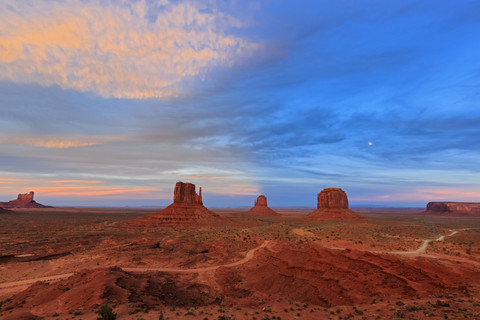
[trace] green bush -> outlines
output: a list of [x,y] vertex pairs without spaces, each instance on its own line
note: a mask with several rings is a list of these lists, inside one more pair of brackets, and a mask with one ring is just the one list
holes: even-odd
[[102,305],[98,311],[96,312],[101,316],[96,320],[115,320],[117,316],[117,314],[113,312],[112,308],[107,305]]

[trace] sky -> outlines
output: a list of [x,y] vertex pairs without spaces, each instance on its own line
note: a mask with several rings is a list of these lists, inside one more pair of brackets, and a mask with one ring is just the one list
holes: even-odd
[[266,194],[270,206],[316,206],[316,194],[326,187],[339,187],[346,191],[351,206],[425,206],[428,201],[480,201],[480,3],[476,1],[345,1],[299,1],[65,0],[1,0],[0,5],[0,202],[15,199],[17,194],[35,190],[37,202],[57,206],[164,206],[172,202],[174,183],[181,181],[201,185],[206,206],[251,206],[257,195]]

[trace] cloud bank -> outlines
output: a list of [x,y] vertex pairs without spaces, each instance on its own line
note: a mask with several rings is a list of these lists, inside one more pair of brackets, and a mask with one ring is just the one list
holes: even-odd
[[158,1],[154,3],[121,1],[117,2],[68,0],[60,2],[41,0],[22,1],[8,0],[0,3],[0,79],[21,83],[35,83],[45,86],[57,85],[63,89],[71,89],[84,92],[93,92],[105,97],[128,98],[170,98],[182,95],[188,86],[198,79],[204,79],[215,67],[231,67],[258,50],[261,45],[228,33],[225,29],[242,27],[240,21],[216,9],[208,11],[200,4],[192,2]]

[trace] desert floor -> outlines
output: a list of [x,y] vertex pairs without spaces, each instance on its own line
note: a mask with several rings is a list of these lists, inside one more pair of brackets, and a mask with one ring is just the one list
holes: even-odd
[[239,209],[213,209],[231,222],[224,226],[158,227],[138,227],[130,220],[150,214],[153,210],[78,208],[56,208],[52,209],[22,210],[0,215],[0,319],[96,319],[99,307],[106,303],[118,314],[117,319],[169,319],[470,319],[480,319],[480,218],[445,218],[421,215],[420,210],[404,209],[353,209],[367,219],[358,222],[338,221],[308,222],[305,217],[309,210],[305,208],[274,208],[284,216],[277,218],[246,218]]

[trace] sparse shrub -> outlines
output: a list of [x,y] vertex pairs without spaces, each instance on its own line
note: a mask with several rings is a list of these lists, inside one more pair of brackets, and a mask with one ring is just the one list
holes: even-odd
[[363,311],[358,309],[355,307],[353,307],[353,308],[355,312],[356,313],[360,315],[363,315],[365,313]]
[[407,305],[406,307],[407,311],[411,312],[416,311],[422,310],[424,309],[423,306],[413,305]]
[[114,314],[112,308],[107,305],[102,305],[98,311],[96,312],[101,316],[96,320],[115,320],[117,315],[115,312]]
[[400,309],[398,310],[394,313],[394,316],[397,318],[405,318],[406,316],[406,310]]

